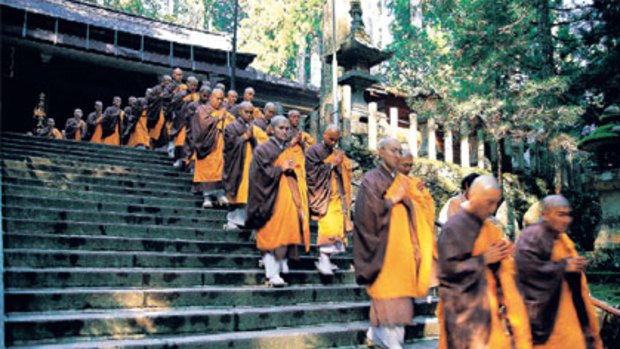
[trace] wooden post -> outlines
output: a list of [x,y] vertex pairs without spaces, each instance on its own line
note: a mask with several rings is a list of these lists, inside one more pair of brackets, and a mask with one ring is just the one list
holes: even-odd
[[428,137],[427,135],[428,142],[427,146],[429,159],[433,160],[437,160],[436,143],[436,138],[435,131],[436,127],[435,125],[435,121],[432,117],[427,120],[427,127]]
[[470,167],[470,159],[469,138],[469,134],[467,129],[461,131],[460,138],[460,152],[461,166],[464,167]]
[[398,108],[393,107],[389,109],[390,125],[390,137],[393,138],[397,138],[398,128]]
[[378,125],[377,114],[377,102],[372,102],[368,104],[368,146],[369,150],[376,151],[377,149]]
[[444,146],[445,162],[449,163],[453,163],[454,161],[453,148],[453,133],[451,128],[447,127],[446,129],[445,127],[444,138]]
[[409,129],[409,145],[410,151],[415,160],[418,156],[419,151],[418,146],[418,127],[417,114],[411,112],[409,115],[410,124]]
[[477,167],[481,169],[484,169],[484,159],[485,155],[484,150],[484,131],[480,128],[477,132]]
[[349,85],[342,85],[341,88],[342,103],[341,110],[342,119],[341,132],[342,136],[341,141],[343,147],[345,150],[349,150],[352,142],[351,127],[351,111],[352,113],[351,86]]

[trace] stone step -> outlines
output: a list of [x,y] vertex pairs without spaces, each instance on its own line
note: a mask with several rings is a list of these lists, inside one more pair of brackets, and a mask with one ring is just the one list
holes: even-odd
[[190,190],[184,191],[171,191],[159,190],[156,188],[133,188],[114,185],[107,185],[83,183],[74,181],[66,182],[62,182],[40,178],[36,179],[9,177],[2,177],[3,184],[9,184],[44,187],[57,189],[86,191],[90,192],[111,193],[126,195],[130,195],[145,196],[163,198],[177,198],[191,200],[201,199],[203,198],[190,192]]
[[[258,268],[260,256],[259,250],[249,254],[184,253],[147,252],[143,251],[103,251],[69,250],[21,249],[7,249],[4,252],[5,267],[27,267],[36,268],[71,267],[102,268],[106,267],[123,268],[135,267],[140,268],[228,268],[239,269]],[[289,265],[292,270],[298,269],[303,270],[314,270],[315,257],[303,255],[297,260],[289,260]],[[349,270],[353,259],[347,256],[336,256],[331,258],[332,263],[336,265],[342,270]]]
[[[48,344],[36,343],[32,345],[15,346],[24,349],[90,349],[109,348],[190,349],[218,349],[241,348],[266,349],[307,349],[337,347],[367,348],[364,344],[367,330],[370,325],[365,321],[343,323],[338,322],[330,323],[325,323],[313,326],[287,327],[270,330],[252,331],[244,331],[207,335],[152,336],[141,338],[117,340],[112,338],[96,340],[89,340],[78,338],[65,339],[62,343]],[[437,348],[438,344],[434,338],[438,337],[439,327],[436,318],[419,316],[413,319],[412,325],[406,326],[407,349],[424,349]],[[421,340],[420,338],[431,338]]]
[[6,312],[20,312],[107,309],[149,308],[164,308],[173,309],[179,307],[202,306],[228,306],[235,307],[258,306],[274,306],[298,304],[314,302],[352,302],[367,301],[368,297],[364,288],[356,285],[290,285],[284,288],[273,288],[262,286],[249,286],[245,287],[223,286],[186,287],[174,288],[129,288],[125,287],[71,288],[5,289],[5,306]]
[[84,190],[72,189],[67,186],[60,188],[45,187],[40,185],[22,185],[3,182],[3,195],[21,195],[33,196],[56,199],[94,201],[103,204],[113,203],[116,204],[143,205],[159,207],[190,208],[201,208],[202,202],[202,197],[197,195],[190,199],[171,196],[164,197],[124,194],[122,193],[94,192]]
[[134,237],[165,238],[199,240],[215,242],[248,242],[252,232],[245,230],[234,230],[187,228],[171,226],[157,225],[137,225],[114,223],[109,223],[104,221],[98,222],[72,222],[68,223],[51,220],[20,219],[3,217],[5,233],[21,233],[78,235],[97,236]]
[[71,161],[83,164],[103,164],[113,166],[119,166],[144,170],[146,169],[157,170],[161,172],[179,172],[179,170],[172,167],[172,159],[167,162],[163,162],[158,160],[148,159],[137,157],[109,156],[105,154],[82,155],[76,154],[51,152],[48,150],[41,149],[25,148],[9,144],[3,144],[0,148],[3,154],[15,157],[21,156],[21,159],[33,158],[33,160],[44,158],[53,163],[57,160],[66,161]]
[[168,164],[170,160],[165,153],[139,150],[127,152],[123,151],[125,149],[117,149],[117,147],[103,147],[102,149],[94,150],[89,149],[74,143],[73,146],[68,146],[60,145],[55,142],[39,143],[31,143],[16,139],[9,138],[2,141],[1,146],[6,147],[29,149],[39,151],[43,151],[56,154],[69,154],[77,156],[92,157],[105,157],[111,159],[137,159],[137,161],[146,161],[155,163]]
[[10,205],[3,205],[3,216],[12,218],[25,219],[32,217],[36,217],[41,220],[51,220],[61,223],[71,224],[71,222],[91,222],[95,223],[103,221],[110,223],[117,223],[139,225],[143,224],[206,229],[221,229],[226,221],[225,217],[215,214],[209,215],[206,209],[203,216],[199,215],[185,216],[180,215],[172,216],[167,216],[159,214],[142,214],[136,213],[126,214],[110,212],[100,212],[95,208],[85,207],[80,210],[74,210],[50,208],[35,208]]
[[2,132],[0,135],[0,143],[14,142],[22,144],[26,147],[36,145],[43,145],[49,147],[64,149],[81,149],[85,151],[89,151],[95,153],[105,152],[119,154],[135,155],[137,156],[157,158],[161,159],[166,158],[166,154],[149,150],[142,150],[133,148],[112,146],[87,142],[78,142],[71,140],[53,140],[37,137],[29,136],[24,134],[9,132]]
[[[185,268],[180,269],[166,268],[46,268],[42,269],[17,267],[11,267],[5,269],[5,287],[12,288],[56,288],[79,287],[183,287],[225,285],[246,286],[256,286],[265,284],[264,269],[221,269]],[[350,271],[336,271],[334,276],[322,276],[315,270],[292,270],[287,274],[283,274],[284,279],[292,285],[309,284],[355,284],[354,272]]]
[[[139,188],[158,189],[164,191],[176,191],[187,192],[191,191],[192,183],[190,179],[183,179],[171,180],[168,178],[161,178],[150,175],[146,176],[138,176],[123,174],[120,175],[116,174],[112,175],[105,173],[75,174],[68,167],[66,171],[62,169],[44,170],[24,168],[17,168],[15,162],[3,161],[2,173],[3,177],[21,178],[35,179],[68,183],[74,182],[79,183],[105,185],[132,188]],[[25,163],[19,163],[25,167]]]
[[110,336],[121,339],[127,336],[148,335],[210,334],[241,331],[253,331],[273,329],[281,327],[306,326],[336,321],[348,322],[365,320],[368,316],[369,302],[342,302],[340,303],[316,303],[297,305],[285,305],[274,307],[218,308],[144,309],[57,312],[51,313],[19,314],[8,314],[6,322],[7,341],[9,344],[31,340],[47,340],[65,337],[87,337]]

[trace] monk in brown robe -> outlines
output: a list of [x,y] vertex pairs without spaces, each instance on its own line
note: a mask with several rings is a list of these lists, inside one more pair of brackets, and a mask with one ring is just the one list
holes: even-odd
[[73,140],[80,142],[83,136],[86,132],[87,127],[86,123],[83,119],[83,113],[81,109],[78,108],[74,110],[73,117],[68,119],[66,122],[64,131],[66,139]]
[[493,349],[532,348],[530,329],[524,303],[516,286],[514,262],[512,258],[514,247],[511,242],[502,239],[502,229],[489,218],[496,210],[501,198],[501,190],[496,180],[490,176],[479,176],[472,184],[468,194],[468,201],[462,204],[461,209],[445,223],[438,241],[439,262],[440,300],[438,307],[438,316],[440,324],[440,349],[448,348],[453,349],[486,348]]
[[[244,92],[243,99],[243,100],[254,104],[254,100],[255,92],[253,88],[251,87],[247,87]],[[263,118],[263,116],[259,108],[258,107],[254,107],[253,114],[252,116],[254,120],[259,120]]]
[[46,125],[46,126],[38,131],[38,136],[43,137],[50,139],[60,139],[60,140],[64,139],[64,137],[62,133],[55,127],[55,120],[52,118],[47,118]]
[[299,137],[297,142],[301,147],[304,152],[312,145],[316,144],[316,140],[308,133],[304,131],[299,128],[300,124],[300,112],[293,109],[288,112],[288,117],[291,124],[291,138]]
[[184,164],[186,169],[191,171],[194,167],[195,162],[196,158],[196,154],[193,150],[192,132],[191,128],[194,122],[194,119],[196,115],[196,111],[200,105],[208,105],[212,91],[210,85],[204,83],[209,81],[203,81],[203,85],[201,87],[199,91],[199,101],[190,103],[187,107],[186,113],[187,123],[186,139],[183,152],[185,156],[185,162]]
[[102,117],[103,105],[101,101],[95,101],[95,111],[89,114],[86,120],[87,128],[86,134],[84,134],[83,139],[92,143],[102,143],[102,130],[101,121]]
[[188,86],[183,83],[183,71],[179,68],[178,67],[173,70],[172,75],[173,82],[176,86],[176,90],[173,92],[177,92],[180,90],[184,90],[188,88]]
[[198,79],[191,75],[187,80],[187,89],[176,93],[175,98],[181,98],[179,105],[175,107],[172,123],[171,135],[174,148],[173,149],[173,157],[175,160],[174,167],[179,168],[183,165],[186,155],[184,149],[186,141],[188,124],[189,122],[189,113],[188,109],[190,104],[197,102],[200,98],[198,90]]
[[152,87],[146,96],[147,100],[147,126],[151,140],[151,147],[154,148],[161,146],[167,138],[167,132],[165,128],[165,112],[172,98],[173,92],[176,87],[176,85],[172,83],[172,77],[168,75],[164,75],[161,84]]
[[517,282],[525,301],[531,325],[534,348],[547,349],[565,348],[578,349],[602,349],[603,345],[599,333],[599,323],[589,296],[589,291],[585,274],[587,262],[584,257],[579,256],[574,244],[566,232],[572,221],[570,203],[561,195],[546,196],[543,202],[542,219],[522,231],[516,249]]
[[129,96],[127,104],[123,110],[124,115],[123,120],[121,127],[121,145],[126,145],[128,141],[131,132],[127,130],[133,125],[129,122],[138,118],[133,116],[136,111],[137,98],[134,96]]
[[107,108],[106,109],[101,120],[102,132],[102,142],[103,144],[119,146],[121,143],[121,125],[123,122],[124,112],[121,108],[122,99],[116,95],[113,99],[112,105]]
[[225,109],[232,114],[235,114],[235,109],[237,105],[238,95],[237,91],[233,90],[229,90],[227,93],[226,102],[225,100],[224,107]]
[[263,118],[259,119],[254,119],[254,124],[256,125],[268,134],[271,134],[272,132],[269,128],[271,120],[276,114],[276,107],[274,103],[270,102],[269,102],[267,103],[266,103],[263,109]]
[[[438,286],[437,271],[437,261],[438,255],[434,232],[435,220],[435,204],[431,194],[426,187],[423,180],[418,177],[410,175],[413,167],[413,154],[407,150],[403,150],[398,166],[398,171],[407,178],[407,189],[408,197],[413,201],[414,205],[416,228],[419,244],[425,258],[421,260],[418,271],[421,293],[429,288]],[[432,251],[432,253],[427,253],[427,251]]]
[[225,229],[236,229],[244,226],[246,219],[246,206],[248,199],[248,191],[250,179],[249,174],[253,151],[259,144],[266,142],[269,138],[261,129],[252,124],[252,119],[253,105],[248,102],[243,102],[236,107],[236,121],[226,126],[224,134],[225,145],[224,146],[224,169],[223,176],[224,186],[230,205],[235,207],[228,214],[227,218],[229,222],[225,225]]
[[407,178],[399,173],[397,168],[401,155],[401,145],[398,140],[389,138],[381,140],[379,147],[381,162],[378,167],[366,173],[357,194],[354,218],[353,243],[353,257],[357,284],[366,285],[366,290],[372,300],[369,314],[371,326],[367,333],[367,340],[369,344],[390,348],[402,348],[404,340],[404,326],[411,323],[413,319],[413,298],[421,295],[418,289],[418,268],[425,252],[420,248],[415,219],[414,204],[407,194]]
[[140,149],[150,149],[150,138],[147,123],[147,98],[138,98],[135,104],[132,108],[132,115],[128,122],[127,128],[125,131],[127,138],[126,146]]
[[250,180],[248,198],[246,227],[256,230],[256,241],[257,247],[263,254],[263,261],[268,285],[279,287],[287,285],[279,274],[288,272],[287,258],[297,258],[297,245],[304,243],[307,252],[309,248],[309,218],[302,204],[301,188],[298,174],[295,170],[295,161],[286,145],[290,128],[288,120],[282,116],[277,116],[272,119],[272,126],[274,133],[270,140],[256,147],[250,167]]
[[309,148],[305,156],[305,166],[306,170],[310,213],[312,219],[318,221],[318,233],[317,244],[319,248],[319,259],[315,264],[319,272],[324,275],[333,275],[333,271],[338,268],[330,262],[330,255],[344,252],[347,244],[347,233],[351,232],[353,227],[350,217],[352,165],[342,150],[334,150],[340,137],[340,131],[336,125],[330,125],[324,130],[323,141]]
[[197,109],[191,125],[193,150],[196,154],[196,158],[193,181],[194,183],[194,192],[202,192],[204,197],[203,206],[205,208],[213,207],[213,199],[217,200],[218,205],[227,205],[228,203],[223,186],[222,177],[224,165],[224,158],[223,154],[224,146],[224,131],[227,125],[235,121],[234,117],[221,107],[225,93],[221,89],[216,89],[211,93],[209,105],[200,105]]

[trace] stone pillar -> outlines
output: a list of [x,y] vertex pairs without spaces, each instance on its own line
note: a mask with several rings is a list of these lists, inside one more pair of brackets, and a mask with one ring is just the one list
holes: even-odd
[[429,118],[427,122],[427,129],[428,135],[427,137],[428,141],[427,145],[428,149],[428,153],[429,159],[434,160],[438,159],[437,158],[436,145],[435,125],[435,121],[433,118]]
[[393,138],[397,138],[398,128],[398,108],[393,107],[389,109],[390,125],[390,137]]
[[341,88],[341,113],[342,117],[341,134],[342,135],[341,140],[342,147],[346,150],[350,149],[352,141],[351,128],[351,114],[352,110],[351,89],[351,85],[342,85]]
[[374,151],[378,150],[377,149],[378,124],[377,115],[377,102],[372,102],[368,104],[368,146],[369,150]]
[[417,114],[411,112],[409,115],[410,124],[409,129],[409,147],[410,151],[414,158],[418,158],[418,151],[419,153],[418,144],[418,127]]
[[469,137],[468,130],[463,130],[461,131],[460,140],[460,152],[461,166],[464,167],[470,167],[470,156],[469,141]]
[[451,128],[448,127],[444,129],[444,150],[445,162],[449,163],[453,163],[454,161],[453,148],[453,133]]
[[313,111],[310,115],[310,132],[312,136],[316,139],[319,139],[319,115],[317,111]]
[[477,132],[477,167],[481,169],[484,169],[484,160],[485,156],[484,149],[484,131],[480,128]]

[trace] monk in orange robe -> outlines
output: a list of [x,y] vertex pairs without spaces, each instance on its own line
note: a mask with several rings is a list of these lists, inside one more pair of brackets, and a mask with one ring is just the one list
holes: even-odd
[[296,169],[298,165],[286,145],[290,128],[288,120],[282,116],[276,116],[272,120],[274,135],[270,140],[257,146],[254,152],[250,168],[250,180],[248,198],[246,227],[256,230],[256,241],[257,247],[263,254],[263,260],[268,284],[275,287],[287,285],[280,274],[288,272],[287,258],[297,258],[297,245],[304,243],[307,252],[309,248],[309,217],[306,210],[302,204],[302,188],[300,184],[300,177]]
[[55,120],[52,118],[47,118],[46,125],[46,126],[38,131],[38,136],[43,137],[50,139],[60,139],[60,140],[64,139],[64,137],[62,133],[55,127]]
[[344,252],[347,244],[347,233],[351,232],[353,227],[350,217],[352,167],[349,160],[342,151],[334,149],[340,137],[340,131],[336,125],[329,125],[323,135],[323,141],[310,147],[306,153],[305,162],[311,218],[318,221],[318,233],[317,244],[319,248],[319,260],[315,264],[319,272],[324,275],[333,275],[333,271],[338,268],[330,262],[330,256],[335,254]]
[[438,317],[440,324],[440,349],[467,349],[471,348],[510,349],[532,348],[532,342],[529,323],[524,303],[516,286],[514,262],[512,258],[514,247],[511,242],[502,239],[502,231],[499,225],[491,221],[490,217],[496,209],[501,198],[501,190],[496,180],[490,176],[480,176],[472,183],[467,200],[458,212],[445,223],[438,241],[440,294],[440,302],[438,306]]
[[404,341],[404,327],[413,321],[413,298],[425,295],[428,289],[428,273],[425,277],[420,271],[421,261],[430,259],[431,249],[421,247],[421,241],[418,229],[428,229],[416,225],[415,205],[409,197],[407,191],[408,179],[397,171],[401,155],[401,143],[395,139],[383,139],[379,145],[379,154],[382,163],[376,168],[366,173],[358,192],[354,216],[353,255],[357,283],[367,287],[367,292],[371,298],[370,318],[371,326],[367,333],[368,342],[382,347],[393,348],[401,348]]
[[[224,108],[229,112],[232,114],[235,114],[235,109],[237,106],[238,95],[237,91],[233,90],[229,90],[227,93],[226,100],[224,104]],[[253,108],[252,111],[254,110]]]
[[236,229],[244,226],[246,219],[246,205],[248,201],[248,194],[250,178],[250,166],[254,149],[260,144],[266,142],[269,138],[261,129],[252,124],[252,119],[253,105],[248,102],[243,102],[235,108],[236,114],[236,121],[226,126],[224,134],[224,165],[223,180],[229,204],[235,208],[227,215],[228,222],[225,226],[225,229]]
[[168,107],[173,96],[173,92],[176,87],[176,85],[172,83],[172,77],[168,75],[164,75],[161,84],[149,89],[146,96],[147,100],[147,126],[149,130],[149,135],[151,139],[151,147],[156,148],[166,144],[167,135],[167,131],[165,127],[165,112]]
[[198,91],[198,79],[191,75],[187,80],[187,89],[176,93],[171,104],[173,109],[172,124],[170,135],[172,139],[173,153],[173,157],[175,160],[174,167],[179,168],[183,165],[185,158],[184,146],[186,141],[187,130],[189,121],[189,115],[188,108],[190,104],[196,102],[200,99]]
[[150,138],[147,123],[147,102],[146,98],[138,98],[132,110],[131,117],[128,122],[127,128],[125,132],[128,138],[126,145],[130,147],[142,149],[150,149]]
[[122,101],[120,97],[116,96],[113,99],[112,105],[106,109],[101,120],[102,132],[102,144],[120,146],[121,142],[121,126],[123,122],[124,112],[121,108]]
[[74,110],[73,117],[68,119],[66,122],[64,131],[66,139],[70,140],[74,140],[79,142],[82,140],[82,136],[86,133],[87,126],[85,122],[82,118],[83,118],[83,113],[81,109],[78,108]]
[[254,124],[260,128],[269,135],[273,132],[269,128],[271,120],[276,114],[276,107],[274,103],[269,102],[264,105],[263,111],[263,117],[260,119],[254,119]]
[[87,128],[86,134],[84,134],[83,139],[92,143],[102,143],[102,130],[101,121],[102,117],[103,105],[101,101],[95,101],[95,111],[89,114],[86,120]]
[[[251,87],[247,87],[244,92],[243,99],[244,101],[252,103],[254,105],[255,90]],[[258,107],[254,107],[253,113],[252,118],[253,116],[253,120],[259,120],[263,118],[263,116],[259,108]]]
[[575,245],[566,233],[572,220],[570,203],[562,195],[552,195],[543,199],[543,208],[542,219],[524,229],[519,238],[516,250],[517,282],[525,301],[531,325],[531,331],[535,349],[602,349],[603,345],[599,333],[599,325],[595,310],[591,302],[585,273],[587,262],[585,258],[578,255]]
[[209,105],[200,105],[196,110],[196,114],[191,127],[192,135],[192,149],[196,154],[196,158],[193,181],[194,183],[194,192],[202,192],[204,197],[203,206],[205,208],[213,207],[213,200],[216,200],[218,205],[224,206],[228,204],[223,185],[222,178],[224,163],[224,158],[223,154],[224,146],[224,131],[227,125],[235,121],[234,117],[228,113],[225,109],[220,108],[224,97],[224,93],[221,89],[216,89],[211,93]]

